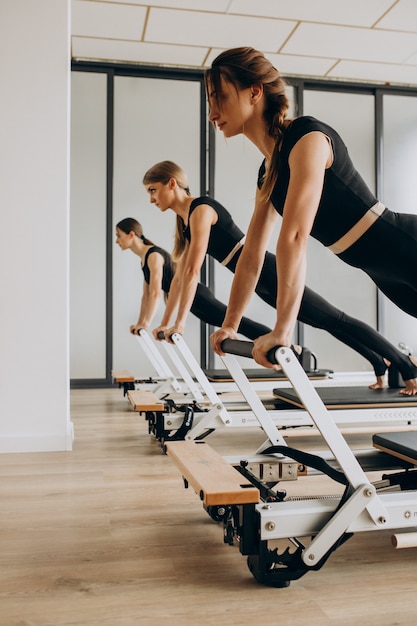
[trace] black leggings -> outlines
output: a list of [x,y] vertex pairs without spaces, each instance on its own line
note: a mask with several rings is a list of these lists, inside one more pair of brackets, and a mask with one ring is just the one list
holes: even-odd
[[382,215],[364,235],[345,252],[338,256],[347,263],[364,270],[386,296],[404,311],[413,317],[417,317],[417,215],[411,214],[401,214],[386,210]]
[[[197,318],[206,323],[217,327],[221,327],[224,319],[227,308],[225,304],[215,298],[211,290],[200,282],[197,287],[195,298],[191,307],[191,311]],[[262,335],[269,333],[271,329],[248,318],[243,317],[238,328],[238,332],[250,339],[253,340]]]
[[[413,364],[408,356],[402,353],[370,326],[345,314],[307,287],[304,291],[299,313],[298,320],[316,328],[325,330],[339,340],[359,353],[371,363],[377,376],[382,376],[386,370],[385,358],[389,360],[400,372],[404,380],[409,380],[417,377],[417,367]],[[266,251],[263,267],[255,290],[259,297],[272,307],[276,309],[277,285],[276,256]],[[233,258],[226,267],[234,273],[241,250]]]

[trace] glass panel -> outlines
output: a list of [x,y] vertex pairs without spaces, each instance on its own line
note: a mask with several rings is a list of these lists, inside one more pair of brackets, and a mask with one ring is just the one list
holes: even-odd
[[[384,120],[383,124],[384,138],[383,164],[384,168],[384,184],[382,201],[393,211],[404,213],[417,213],[417,189],[415,183],[415,177],[417,154],[417,97],[384,95],[383,100],[383,106]],[[386,336],[395,346],[400,342],[405,342],[417,355],[417,320],[404,312],[387,299],[383,297],[385,304]]]
[[[348,148],[356,167],[371,189],[375,189],[374,173],[375,169],[374,150],[375,141],[374,130],[374,97],[369,95],[307,90],[304,94],[304,114],[314,116],[332,126],[342,137]],[[348,266],[342,262],[321,244],[310,238],[309,247],[307,282],[308,286],[346,313],[376,327],[376,289],[372,281],[361,271]],[[337,371],[371,370],[370,364],[354,351],[335,339],[328,332],[305,326],[305,345],[318,355],[319,366],[329,367]]]
[[[225,140],[220,132],[216,134],[216,142],[215,198],[224,205],[243,232],[247,230],[254,206],[258,170],[262,160],[262,156],[254,145],[242,136]],[[245,313],[246,317],[259,321],[272,328],[275,322],[275,310],[264,302],[255,293]],[[233,273],[216,261],[214,264],[215,288],[216,297],[227,305],[233,278]],[[244,367],[256,367],[255,362],[250,362],[245,359],[241,361]],[[215,356],[215,364],[216,368],[223,368],[222,360]],[[271,238],[271,249],[274,250],[278,231]]]
[[106,352],[106,150],[106,107],[107,75],[84,72],[72,72],[71,152],[70,283],[70,331],[71,343],[70,366],[72,379],[106,378],[105,356]]
[[[224,205],[232,215],[234,220],[244,233],[247,230],[254,206],[258,171],[263,159],[262,155],[256,147],[242,135],[226,140],[221,132],[216,132],[215,198]],[[255,293],[246,312],[246,316],[257,321],[261,320],[264,325],[272,327],[275,322],[275,310],[264,302]],[[218,263],[215,263],[215,292],[217,298],[227,304],[233,278],[233,274]],[[269,250],[275,253],[276,242],[279,231],[279,221],[270,239]],[[291,104],[291,116],[293,111],[294,91],[293,87],[288,87],[288,94]],[[243,360],[245,367],[256,367],[256,363]],[[223,368],[222,362],[217,356],[215,360],[216,367]]]
[[[192,195],[198,195],[200,187],[200,83],[196,82],[134,77],[115,77],[114,132],[114,169],[113,210],[114,224],[126,217],[133,217],[141,223],[148,238],[168,251],[172,251],[175,222],[174,212],[169,211],[163,216],[156,207],[150,205],[148,196],[142,184],[142,179],[146,170],[157,162],[168,159],[174,161],[187,172]],[[137,322],[142,292],[143,280],[139,257],[128,251],[123,252],[115,245],[113,251],[113,363],[115,369],[128,368],[137,376],[150,376],[149,364],[134,338],[129,333],[129,325]],[[186,341],[195,356],[199,360],[200,346],[200,322],[190,314],[185,334]],[[162,299],[152,327],[158,326],[164,307]]]

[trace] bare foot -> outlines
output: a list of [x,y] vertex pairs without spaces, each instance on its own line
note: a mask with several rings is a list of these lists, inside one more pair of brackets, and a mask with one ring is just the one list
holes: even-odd
[[[406,387],[399,392],[402,395],[413,396],[417,395],[417,379],[415,378],[416,379],[412,379],[405,381],[404,380],[405,386]],[[409,355],[409,357],[412,362],[416,367],[417,365],[417,358],[412,355]]]
[[384,380],[384,376],[377,376],[376,378],[376,382],[368,386],[370,387],[367,388],[372,389],[384,389],[385,385]]
[[409,396],[413,396],[417,395],[417,379],[409,379],[411,380],[404,381],[405,385],[405,388],[400,391],[399,390],[399,394]]

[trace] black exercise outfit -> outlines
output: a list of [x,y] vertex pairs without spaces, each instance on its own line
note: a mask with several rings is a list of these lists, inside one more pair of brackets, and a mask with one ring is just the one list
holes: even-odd
[[[221,327],[226,313],[226,305],[215,298],[209,288],[201,283],[198,283],[196,292],[193,303],[191,307],[191,311],[197,318],[206,323],[217,327]],[[162,290],[168,295],[174,273],[174,268],[170,254],[165,250],[157,246],[153,246],[146,252],[142,269],[145,282],[150,284],[150,272],[148,261],[150,254],[157,253],[161,255],[164,259],[162,282]],[[271,331],[269,328],[245,317],[243,317],[238,332],[252,340]]]
[[[368,325],[345,314],[309,288],[305,287],[298,318],[302,322],[314,327],[325,330],[338,339],[359,353],[371,363],[377,376],[382,376],[387,369],[383,357],[391,361],[399,370],[405,380],[417,377],[417,369],[410,360]],[[211,228],[207,252],[213,258],[222,263],[236,246],[243,240],[244,234],[234,222],[230,213],[218,201],[206,196],[195,198],[191,203],[188,218],[188,224],[184,226],[184,237],[191,242],[190,220],[192,213],[199,205],[206,204],[213,208],[218,217],[217,221]],[[277,287],[276,257],[267,250],[255,293],[272,307],[276,309]],[[242,248],[241,246],[225,266],[234,273]]]
[[[303,116],[293,120],[285,130],[279,155],[277,182],[271,196],[271,200],[277,212],[282,215],[289,182],[290,171],[288,161],[291,150],[302,137],[312,132],[318,131],[324,134],[330,141],[333,153],[333,162],[325,172],[322,195],[312,229],[311,235],[326,246],[330,247],[349,231],[365,214],[379,203],[353,165],[344,142],[335,130],[311,116]],[[417,215],[395,213],[382,206],[383,212],[370,228],[354,243],[338,255],[341,260],[366,272],[384,294],[408,314],[417,317]],[[259,172],[258,185],[266,171],[264,161]]]

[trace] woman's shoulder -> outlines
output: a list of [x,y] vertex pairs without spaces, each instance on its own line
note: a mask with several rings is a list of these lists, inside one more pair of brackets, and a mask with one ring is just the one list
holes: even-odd
[[216,213],[227,211],[223,205],[212,197],[205,195],[207,196],[202,196],[193,199],[191,203],[189,212],[189,216],[191,216],[192,212],[199,206],[203,205],[207,205],[214,209]]
[[320,130],[327,129],[328,125],[316,118],[312,116],[305,115],[292,119],[289,123],[285,131],[284,136],[287,137],[297,135],[301,135],[305,134],[314,130]]
[[165,250],[159,246],[153,245],[148,250],[145,255],[144,266],[148,263],[149,256],[154,253],[156,253],[160,255],[164,260],[164,261],[170,258],[170,254]]
[[285,131],[283,141],[283,146],[288,149],[289,146],[293,146],[299,139],[305,135],[315,131],[323,132],[325,134],[330,137],[337,136],[336,131],[331,126],[312,116],[300,116],[290,121]]
[[287,161],[290,153],[292,149],[299,140],[310,133],[317,131],[322,133],[328,137],[332,144],[334,150],[340,151],[345,148],[343,140],[337,132],[331,126],[312,116],[301,116],[290,121],[285,131],[280,152],[283,162]]

